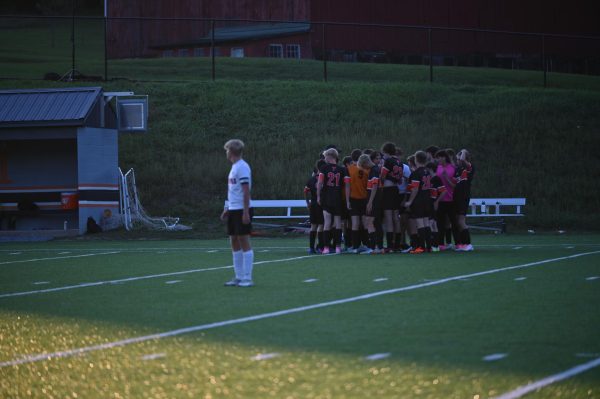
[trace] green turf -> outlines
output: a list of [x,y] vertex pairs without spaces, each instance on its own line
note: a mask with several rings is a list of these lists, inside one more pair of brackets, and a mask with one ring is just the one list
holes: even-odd
[[[495,396],[600,356],[600,316],[595,306],[600,298],[599,280],[587,280],[600,274],[600,253],[583,256],[310,310],[92,352],[83,355],[0,368],[0,397],[137,397],[142,398],[209,397],[360,398],[369,397],[482,398]],[[411,255],[360,256],[305,256],[306,238],[254,239],[257,262],[294,258],[299,259],[255,265],[256,288],[225,288],[221,284],[232,276],[230,253],[224,240],[136,241],[70,241],[29,244],[4,244],[0,246],[0,294],[67,286],[74,284],[194,270],[189,273],[0,299],[0,363],[29,355],[79,348],[144,335],[295,308],[499,268],[600,251],[599,235],[475,236],[476,252]],[[586,398],[599,396],[598,368],[530,395],[535,398],[563,397]],[[487,362],[481,358],[494,353],[507,353],[504,359]],[[386,359],[367,361],[364,357],[378,353],[391,353]],[[275,353],[275,357],[256,361],[255,355]],[[120,253],[83,257],[72,256],[115,251]],[[217,270],[197,271],[213,267],[225,267]]]

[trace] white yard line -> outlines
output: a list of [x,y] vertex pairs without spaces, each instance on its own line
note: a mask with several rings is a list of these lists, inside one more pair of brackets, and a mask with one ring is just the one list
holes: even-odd
[[520,387],[514,390],[496,397],[494,399],[517,399],[529,393],[540,389],[544,387],[563,380],[567,379],[596,367],[600,366],[600,358],[597,358],[591,361],[574,367],[564,371],[526,385]]
[[[118,284],[135,281],[157,278],[183,275],[192,273],[213,271],[231,268],[234,266],[232,265],[226,265],[228,266],[223,266],[201,269],[194,269],[175,272],[125,278],[121,279],[100,281],[67,286],[58,287],[39,290],[33,290],[29,291],[0,294],[0,299],[4,298],[22,296],[61,291],[112,284]],[[291,261],[310,258],[322,255],[308,255],[304,256],[255,262],[252,264],[257,265],[272,263]]]
[[4,262],[0,262],[0,265],[24,263],[43,261],[63,259],[68,259],[94,256],[103,255],[116,254],[121,252],[119,251],[112,251],[114,252],[109,252],[97,253],[77,255],[67,256],[56,257],[44,258],[37,258],[25,260],[10,261]]
[[584,256],[600,254],[600,250],[592,252],[581,253],[563,257],[548,259],[540,261],[494,269],[468,274],[455,276],[418,284],[381,291],[374,292],[352,297],[266,313],[250,316],[188,327],[149,335],[134,337],[122,340],[57,352],[31,355],[8,361],[0,362],[0,368],[12,366],[57,358],[69,357],[85,353],[124,346],[137,343],[171,337],[184,334],[255,321],[278,317],[307,311],[355,302],[392,294],[414,290],[443,284],[461,279],[478,277],[555,262],[572,259]]

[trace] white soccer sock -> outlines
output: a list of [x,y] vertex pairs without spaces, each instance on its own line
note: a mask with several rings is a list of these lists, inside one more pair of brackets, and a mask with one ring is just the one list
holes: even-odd
[[243,254],[244,254],[242,250],[232,252],[233,256],[233,263],[235,274],[235,278],[241,281],[244,277],[244,259]]
[[251,280],[252,280],[253,263],[254,253],[252,249],[251,250],[244,252],[243,253],[243,259],[244,279]]

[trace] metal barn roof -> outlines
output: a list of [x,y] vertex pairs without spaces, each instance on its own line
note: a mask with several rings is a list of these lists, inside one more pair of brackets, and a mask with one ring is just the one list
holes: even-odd
[[[290,22],[288,23],[277,23],[246,25],[232,26],[217,28],[214,31],[214,39],[216,43],[221,43],[282,37],[310,32],[310,23],[298,22]],[[153,46],[155,48],[166,48],[183,46],[206,45],[212,43],[212,31],[210,31],[207,36],[191,41],[171,43],[161,45]]]
[[43,89],[6,90],[0,90],[0,127],[58,126],[83,126],[87,117],[101,95],[102,87],[80,87],[78,88]]

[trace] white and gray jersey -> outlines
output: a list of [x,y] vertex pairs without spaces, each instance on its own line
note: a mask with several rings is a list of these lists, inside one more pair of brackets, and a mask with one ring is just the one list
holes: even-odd
[[251,170],[249,165],[242,158],[233,164],[228,177],[228,210],[239,210],[244,208],[242,184],[248,184],[251,190]]
[[404,194],[408,193],[407,186],[408,188],[408,181],[411,174],[411,170],[407,164],[403,164],[403,168],[402,179],[400,184],[398,184],[398,187],[400,194]]

